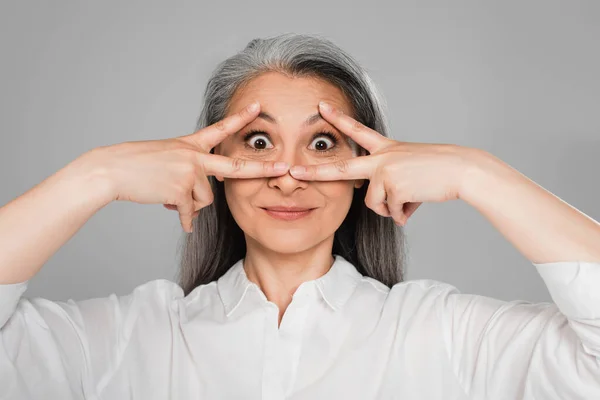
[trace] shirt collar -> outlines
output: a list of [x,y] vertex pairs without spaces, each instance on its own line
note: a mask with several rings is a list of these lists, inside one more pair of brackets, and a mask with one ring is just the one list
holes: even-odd
[[[334,261],[329,271],[322,276],[314,280],[314,282],[320,294],[327,304],[335,311],[343,307],[343,306],[350,297],[363,276],[358,271],[355,266],[340,255],[334,255]],[[226,315],[230,316],[242,301],[250,287],[254,286],[258,290],[260,290],[258,286],[249,280],[243,267],[243,258],[233,264],[225,274],[218,279],[217,284],[219,295],[223,303]]]

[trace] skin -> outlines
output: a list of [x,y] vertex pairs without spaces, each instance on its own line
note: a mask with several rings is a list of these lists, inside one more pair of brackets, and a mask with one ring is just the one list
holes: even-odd
[[[334,108],[320,106],[319,111],[326,121],[344,133],[370,154],[321,162],[310,162],[302,146],[292,146],[297,143],[286,128],[277,145],[280,156],[291,164],[288,174],[269,179],[271,189],[279,189],[281,194],[321,193],[308,200],[332,199],[338,203],[328,209],[335,214],[321,214],[324,219],[305,226],[308,231],[322,223],[326,230],[337,217],[344,202],[343,189],[319,190],[319,183],[335,183],[347,187],[366,179],[370,181],[365,200],[366,206],[380,215],[393,218],[398,225],[404,226],[409,218],[423,202],[441,202],[461,199],[483,214],[503,236],[530,261],[537,264],[567,261],[599,262],[600,258],[600,224],[540,186],[500,159],[483,150],[447,144],[413,143],[396,141],[386,137],[356,121],[340,99],[331,99],[322,94],[320,98],[311,99],[313,105],[323,99]],[[253,254],[249,270],[251,279],[260,283],[268,298],[278,300],[293,292],[302,281],[313,279],[326,273],[332,260],[319,264],[331,255],[331,237],[310,249],[301,246],[315,239],[298,231],[295,238],[285,229],[272,229],[274,225],[255,224],[265,231],[251,230],[253,236],[248,235]],[[280,122],[293,131],[298,124],[291,123],[283,105],[295,110],[306,110],[306,98],[296,92],[304,88],[279,78],[280,87],[272,88],[266,80],[265,85],[255,89],[256,97],[265,93],[280,93],[280,103],[265,103],[265,108],[272,107],[281,112]],[[233,196],[230,206],[237,207],[236,213],[241,221],[244,202],[254,198],[250,192],[237,190],[230,185],[228,190]],[[281,250],[303,249],[313,253],[285,253]],[[289,301],[279,303],[282,316]],[[272,232],[280,232],[283,239],[270,236]],[[300,254],[307,254],[301,263],[292,262],[301,259]],[[294,240],[294,246],[288,246],[286,240]],[[344,216],[349,208],[344,207]]]
[[[301,282],[315,279],[325,274],[333,263],[332,251],[334,234],[348,213],[355,189],[362,186],[365,180],[313,181],[299,180],[287,173],[281,176],[251,179],[216,178],[224,182],[227,203],[236,221],[245,234],[247,249],[244,265],[248,278],[259,286],[269,300],[280,308],[279,322]],[[310,116],[319,113],[318,103],[324,99],[349,115],[353,115],[350,103],[338,88],[325,81],[310,77],[289,77],[273,71],[257,77],[235,93],[230,102],[227,116],[234,114],[253,101],[259,101],[262,110],[275,118],[273,123],[257,117],[235,134],[228,137],[215,148],[215,154],[246,160],[286,162],[290,165],[315,165],[333,162],[355,156],[345,134],[322,118],[312,125],[303,127],[303,122]],[[309,216],[293,221],[276,220],[260,207],[289,204],[305,207],[316,207]],[[322,130],[331,131],[343,139],[334,145],[328,138],[314,135]],[[243,141],[244,134],[253,129],[259,129],[270,136],[260,134]],[[257,148],[264,147],[268,149],[256,152],[244,144]],[[330,152],[320,153],[317,149],[332,148]]]

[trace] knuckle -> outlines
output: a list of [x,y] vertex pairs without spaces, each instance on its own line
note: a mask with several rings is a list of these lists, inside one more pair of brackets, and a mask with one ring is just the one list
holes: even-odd
[[365,127],[366,126],[359,121],[355,120],[354,120],[352,124],[351,129],[355,132],[357,132],[363,130]]
[[387,207],[393,215],[400,215],[402,212],[402,204],[399,204],[395,202],[391,202],[387,204]]
[[382,176],[386,178],[390,178],[394,177],[395,170],[394,166],[390,164],[385,163],[381,166],[380,170],[382,174]]
[[214,195],[212,191],[207,191],[205,195],[205,204],[208,205],[212,204],[214,201]]
[[173,142],[169,144],[174,150],[179,151],[182,155],[186,156],[193,153],[198,151],[198,149],[202,149],[202,144],[197,135],[192,134],[184,137],[174,138]]
[[244,107],[238,114],[242,119],[245,119],[249,117],[251,113],[248,109],[248,107]]
[[177,189],[174,194],[175,199],[175,203],[177,204],[179,209],[186,203],[187,199],[187,197],[184,190],[182,189]]
[[365,200],[365,204],[366,204],[368,208],[378,213],[380,212],[381,208],[381,206],[376,203],[371,199],[369,200]]
[[214,126],[217,130],[221,131],[225,131],[226,129],[226,124],[225,120],[222,119],[215,123]]
[[175,195],[178,201],[176,202],[181,205],[187,196],[188,190],[186,186],[182,184],[180,184],[175,187],[174,192]]
[[[177,156],[187,164],[195,164],[197,159],[198,153],[198,151],[186,146],[187,147],[179,147],[175,149]],[[194,142],[190,144],[194,145]]]
[[187,190],[192,189],[198,173],[198,168],[194,166],[188,164],[181,167],[181,181],[179,186],[181,186],[183,190]]
[[338,160],[334,162],[334,167],[341,173],[346,173],[348,169],[348,164],[346,160]]
[[198,168],[198,166],[194,163],[189,160],[185,160],[182,164],[181,166],[181,170],[184,175],[185,176],[189,178],[195,176]]
[[232,166],[232,171],[234,172],[238,172],[246,166],[246,160],[245,160],[238,158],[233,158],[231,162]]
[[375,206],[372,196],[370,193],[367,193],[364,199],[364,202],[367,207],[372,208]]
[[206,205],[205,202],[198,201],[194,201],[194,215],[197,215],[200,211],[202,208],[206,207],[207,203]]
[[402,194],[401,187],[401,183],[397,182],[394,181],[393,183],[388,186],[388,191],[395,194],[396,196],[400,195],[401,192]]

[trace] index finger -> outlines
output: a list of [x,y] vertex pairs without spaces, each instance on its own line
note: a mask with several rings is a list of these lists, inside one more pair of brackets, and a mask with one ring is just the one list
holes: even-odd
[[386,145],[386,137],[337,109],[327,103],[321,102],[319,104],[321,112],[325,119],[361,146],[372,154]]
[[372,156],[361,156],[361,157],[339,160],[331,163],[327,163],[312,165],[293,166],[290,170],[290,174],[295,178],[303,180],[329,181],[336,180],[370,179],[372,168]]
[[202,149],[208,152],[220,143],[227,137],[243,128],[246,125],[255,119],[260,109],[260,103],[257,101],[252,103],[238,112],[225,118],[194,133],[188,136],[196,143],[199,144]]
[[279,176],[287,173],[289,165],[284,162],[264,161],[266,162],[258,161],[246,160],[238,158],[232,158],[215,154],[203,154],[201,161],[207,175],[219,176],[231,178],[257,178]]

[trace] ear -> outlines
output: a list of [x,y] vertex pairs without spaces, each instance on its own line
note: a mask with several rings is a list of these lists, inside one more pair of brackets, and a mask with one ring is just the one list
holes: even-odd
[[361,180],[355,180],[354,188],[358,189],[362,187],[364,183],[365,180],[363,179],[359,179]]

